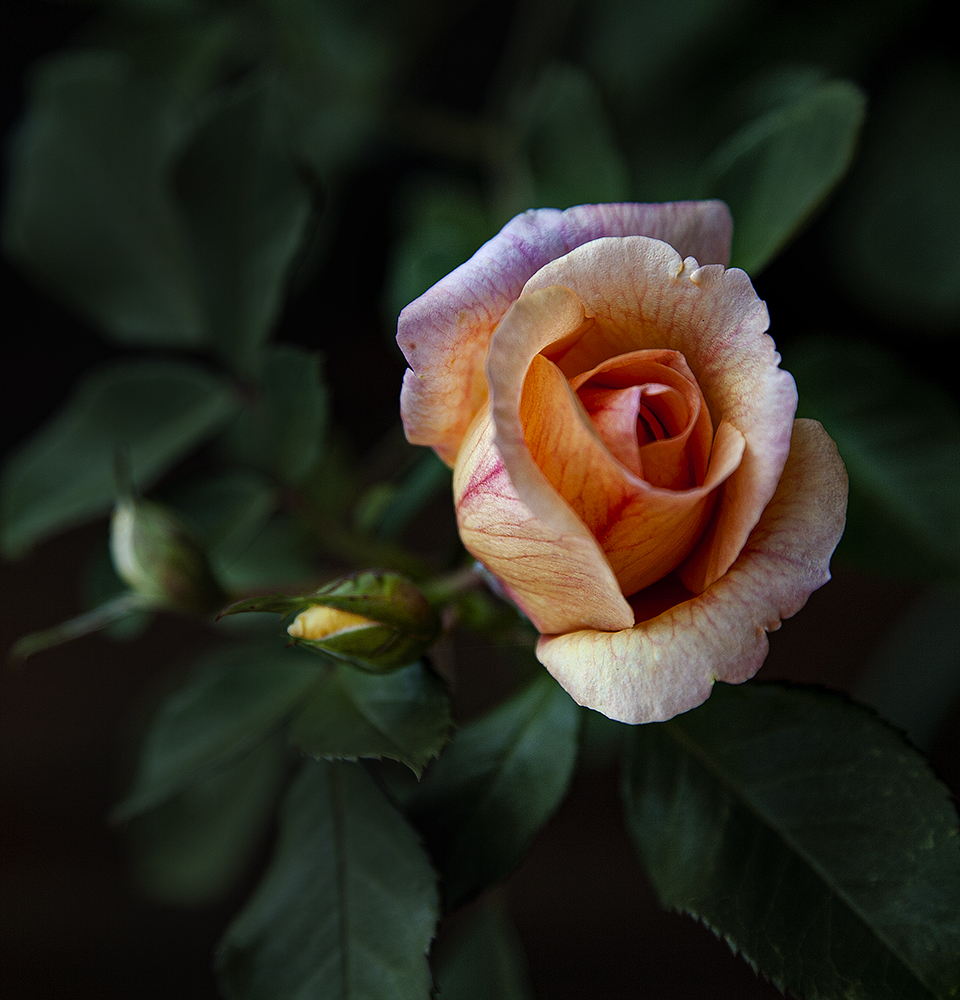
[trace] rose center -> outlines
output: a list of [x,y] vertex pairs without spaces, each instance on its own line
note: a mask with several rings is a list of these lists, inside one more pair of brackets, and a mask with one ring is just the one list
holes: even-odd
[[669,352],[636,352],[610,361],[574,381],[573,386],[599,436],[613,457],[633,474],[655,486],[677,490],[693,488],[703,480],[709,455],[711,429],[698,387],[679,355]]

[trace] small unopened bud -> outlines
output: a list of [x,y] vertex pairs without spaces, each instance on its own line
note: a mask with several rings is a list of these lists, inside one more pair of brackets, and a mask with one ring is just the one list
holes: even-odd
[[365,571],[340,579],[311,594],[294,597],[276,595],[239,602],[224,610],[223,615],[245,611],[270,611],[282,614],[298,613],[286,631],[297,643],[374,670],[390,670],[413,662],[433,643],[439,631],[439,621],[434,610],[414,584],[398,574],[385,571]]
[[348,631],[375,626],[377,623],[361,615],[346,611],[319,605],[315,605],[298,614],[294,621],[287,629],[288,634],[295,638],[316,641]]
[[226,595],[211,571],[204,549],[171,511],[159,504],[141,499],[125,498],[118,503],[111,520],[110,551],[116,572],[131,589],[158,607],[204,614],[223,605]]

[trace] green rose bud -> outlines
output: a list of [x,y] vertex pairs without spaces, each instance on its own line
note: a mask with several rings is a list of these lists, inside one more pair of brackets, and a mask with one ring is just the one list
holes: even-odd
[[189,531],[168,509],[157,503],[137,498],[125,498],[117,504],[111,521],[110,544],[111,556],[117,573],[135,593],[145,598],[156,607],[205,614],[223,605],[227,596],[211,571],[205,552]]
[[224,610],[222,614],[255,611],[297,615],[286,631],[297,643],[374,670],[390,670],[413,662],[433,643],[439,631],[439,620],[434,610],[414,584],[401,575],[387,571],[363,571],[337,580],[310,594],[295,596],[273,595],[239,602]]

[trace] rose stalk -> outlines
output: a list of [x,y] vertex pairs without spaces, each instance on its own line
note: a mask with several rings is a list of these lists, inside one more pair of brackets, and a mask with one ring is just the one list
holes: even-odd
[[663,720],[703,702],[717,679],[738,684],[754,675],[767,654],[766,634],[802,607],[811,593],[829,579],[829,560],[843,530],[847,491],[845,469],[828,434],[815,421],[795,420],[797,390],[767,334],[768,313],[744,272],[727,268],[732,226],[727,206],[718,202],[600,205],[526,212],[401,313],[397,340],[409,363],[400,402],[408,440],[431,447],[452,467],[458,528],[466,548],[492,573],[541,633],[536,655],[577,702],[629,723]]

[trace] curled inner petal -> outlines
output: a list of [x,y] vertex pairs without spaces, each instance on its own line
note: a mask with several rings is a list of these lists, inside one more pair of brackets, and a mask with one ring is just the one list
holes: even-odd
[[[710,417],[699,403],[699,391],[681,373],[646,358],[632,358],[604,373],[612,389],[653,364],[659,378],[672,380],[686,395],[686,424],[677,439],[677,456],[651,462],[658,475],[675,481],[681,466],[685,477],[692,471],[683,449],[692,440],[703,454],[698,455],[694,471],[707,467],[701,482],[689,489],[664,488],[635,474],[624,461],[616,460],[573,388],[590,379],[591,372],[570,384],[556,365],[539,353],[532,360],[524,382],[518,414],[529,453],[547,480],[596,538],[613,570],[624,595],[630,595],[662,578],[684,560],[702,534],[711,514],[714,490],[740,463],[743,439],[730,425],[723,425],[717,437],[716,461],[710,461]],[[667,439],[638,445],[635,411],[632,432],[637,442],[637,451],[671,444]],[[622,397],[608,423],[624,424],[624,402],[632,396]],[[617,435],[617,448],[626,443],[624,433]],[[644,472],[646,459],[640,455],[639,463]],[[639,352],[658,356],[661,352]],[[663,417],[669,424],[675,417]]]
[[633,386],[623,389],[613,389],[587,385],[582,388],[578,395],[601,438],[613,456],[632,473],[638,477],[642,477],[642,468],[640,458],[640,432],[638,427],[643,387]]
[[[698,385],[683,356],[676,351],[642,350],[620,355],[573,379],[572,384],[611,453],[637,476],[654,486],[677,490],[687,489],[700,485],[706,475],[713,433],[713,424]],[[634,449],[637,457],[632,462],[624,462],[621,453],[634,459]]]
[[[523,296],[558,285],[576,292],[591,323],[573,330],[549,348],[549,356],[570,379],[623,352],[657,348],[681,352],[695,375],[719,436],[723,423],[731,424],[746,442],[740,463],[722,487],[709,527],[679,571],[685,586],[698,594],[728,571],[774,492],[789,449],[789,430],[798,399],[791,375],[781,370],[773,341],[765,334],[768,324],[767,311],[743,271],[711,266],[698,267],[696,260],[684,259],[666,244],[635,238],[595,240],[546,265],[527,282]],[[717,460],[715,444],[711,465]]]

